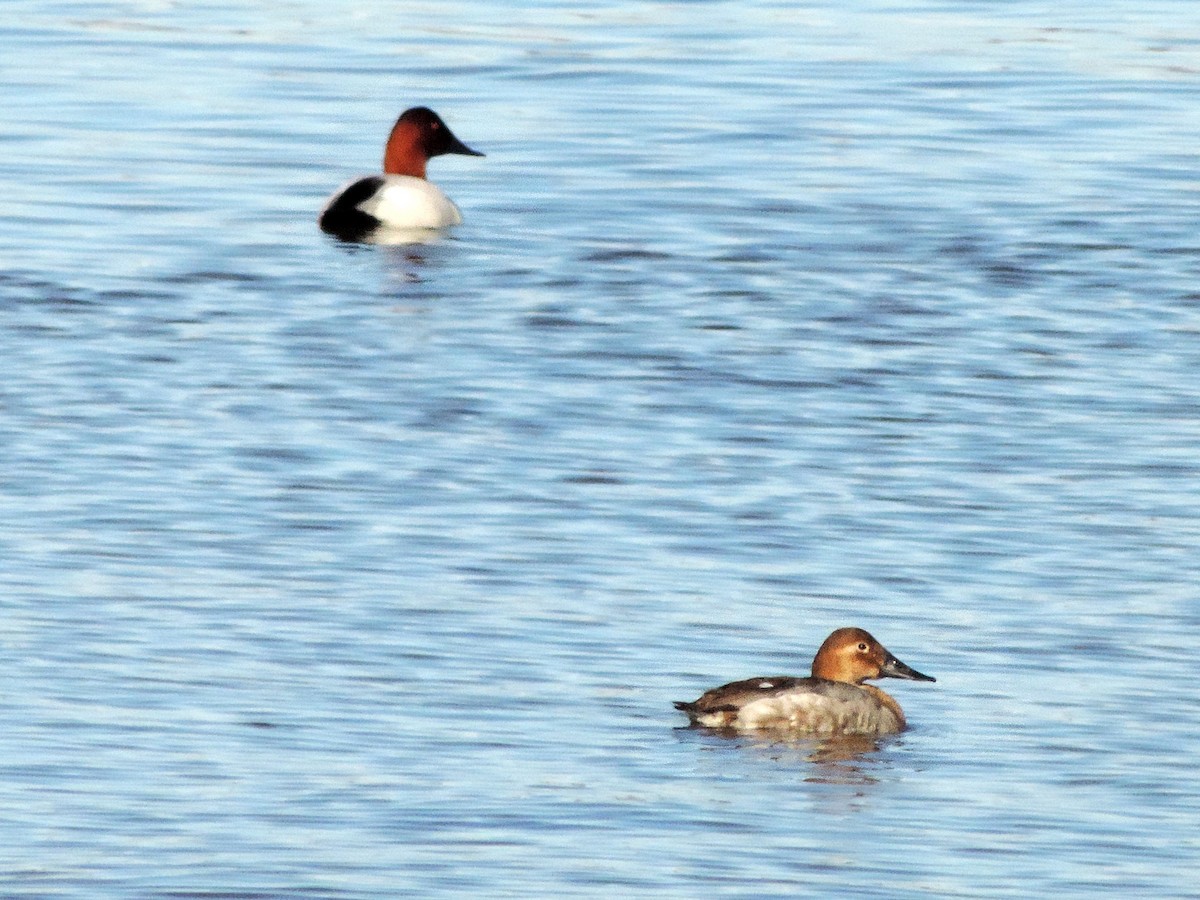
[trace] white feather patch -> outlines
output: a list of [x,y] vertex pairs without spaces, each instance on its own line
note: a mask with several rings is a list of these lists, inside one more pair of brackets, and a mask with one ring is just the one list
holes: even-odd
[[455,204],[435,185],[424,179],[400,175],[385,175],[385,182],[376,193],[358,206],[362,211],[377,218],[385,226],[396,228],[440,228],[461,224],[462,220],[461,214]]

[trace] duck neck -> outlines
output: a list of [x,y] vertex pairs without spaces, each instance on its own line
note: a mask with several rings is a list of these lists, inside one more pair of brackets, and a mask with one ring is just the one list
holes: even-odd
[[849,683],[861,683],[863,679],[855,672],[851,670],[837,654],[826,651],[824,646],[814,659],[811,671],[813,677],[825,680]]
[[397,122],[389,137],[385,150],[383,170],[385,174],[404,175],[426,179],[426,154],[422,148],[420,130],[408,122]]

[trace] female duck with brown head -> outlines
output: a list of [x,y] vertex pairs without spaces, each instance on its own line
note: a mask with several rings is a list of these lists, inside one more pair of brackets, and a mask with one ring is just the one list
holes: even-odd
[[932,682],[937,680],[911,669],[886,650],[871,634],[859,628],[842,628],[833,632],[822,644],[813,661],[811,678],[784,676],[746,679],[709,690],[694,702],[676,702],[674,706],[687,714],[692,724],[711,728],[742,730],[775,729],[820,736],[855,734],[878,735],[897,733],[907,727],[903,710],[890,695],[863,681],[885,677]]
[[329,200],[319,216],[319,226],[326,232],[347,241],[370,240],[380,232],[388,229],[405,231],[439,229],[462,223],[462,216],[456,205],[436,186],[426,179],[426,166],[429,159],[443,154],[485,155],[466,146],[450,130],[436,113],[425,107],[415,107],[404,112],[394,125],[385,148],[384,159],[384,174],[362,178],[343,187]]

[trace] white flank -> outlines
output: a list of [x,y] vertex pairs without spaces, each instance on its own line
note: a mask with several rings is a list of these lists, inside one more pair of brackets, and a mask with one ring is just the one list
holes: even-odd
[[404,229],[436,229],[461,224],[462,216],[456,205],[435,185],[424,179],[402,175],[387,175],[383,186],[359,206],[362,211],[377,218],[385,227]]

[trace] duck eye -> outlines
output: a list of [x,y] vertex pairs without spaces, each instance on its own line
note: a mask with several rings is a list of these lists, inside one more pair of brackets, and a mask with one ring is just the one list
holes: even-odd
[[857,647],[859,652],[867,652],[869,646],[864,642],[860,642]]

